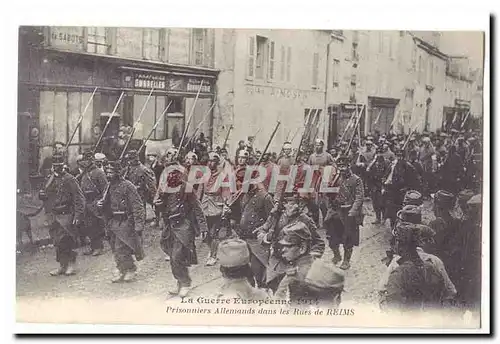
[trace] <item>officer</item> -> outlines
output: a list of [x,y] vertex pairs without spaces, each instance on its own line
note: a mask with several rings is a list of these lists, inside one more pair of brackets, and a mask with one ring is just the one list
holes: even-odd
[[368,188],[370,193],[370,197],[372,201],[373,208],[375,213],[376,219],[372,224],[380,224],[384,218],[385,212],[385,205],[384,200],[382,194],[383,185],[384,181],[384,177],[387,173],[389,165],[385,160],[382,154],[382,150],[377,148],[377,154],[372,162],[367,168],[366,172]]
[[454,263],[451,259],[451,254],[454,249],[450,240],[453,236],[455,231],[460,227],[460,220],[456,218],[452,215],[452,210],[455,205],[455,197],[452,193],[442,190],[438,190],[433,196],[433,211],[435,218],[434,220],[430,221],[429,225],[436,233],[435,241],[436,243],[436,254],[442,258],[445,265],[451,267]]
[[138,152],[135,150],[130,150],[126,156],[128,167],[125,178],[131,182],[135,186],[139,193],[143,202],[143,206],[145,207],[147,203],[152,203],[153,198],[156,192],[156,181],[154,172],[149,168],[140,162]]
[[74,265],[76,261],[76,252],[75,252],[78,229],[83,220],[85,208],[85,198],[82,191],[75,178],[64,170],[64,155],[54,155],[52,158],[53,180],[48,186],[46,190],[40,191],[39,197],[44,203],[44,208],[50,230],[49,231],[51,238],[53,239],[56,250],[56,261],[60,263],[58,268],[50,272],[51,276],[64,275],[71,275],[75,273]]
[[167,152],[165,158],[165,168],[160,179],[160,183],[155,197],[154,204],[162,214],[164,226],[160,242],[162,249],[170,258],[171,271],[177,282],[176,289],[169,291],[172,295],[187,296],[191,288],[192,281],[189,275],[189,266],[198,263],[194,238],[201,234],[203,240],[205,239],[208,231],[206,220],[199,201],[194,192],[186,192],[186,176],[183,167],[179,165],[176,159],[178,152],[176,148],[170,148]]
[[264,300],[270,296],[265,291],[251,286],[247,278],[250,271],[250,252],[247,243],[240,239],[233,238],[222,241],[219,245],[217,254],[220,264],[220,270],[224,280],[223,286],[218,296],[226,298],[239,298],[245,300]]
[[[327,215],[324,222],[330,247],[334,254],[332,261],[336,264],[342,261],[340,268],[346,270],[350,268],[350,261],[354,246],[359,246],[359,227],[363,222],[363,216],[362,209],[364,197],[364,192],[363,183],[360,177],[352,173],[349,166],[349,158],[345,156],[341,156],[337,161],[337,165],[339,170],[339,177],[335,184],[330,186],[339,188],[338,193],[334,193],[328,194],[329,205]],[[344,248],[344,256],[343,261],[338,248],[341,243]]]
[[97,207],[97,203],[102,197],[107,186],[107,180],[104,171],[98,168],[94,162],[94,154],[89,149],[83,153],[83,158],[81,165],[83,169],[83,173],[81,179],[81,188],[85,196],[86,202],[85,224],[86,234],[90,239],[90,247],[87,247],[83,254],[87,255],[97,256],[103,254],[104,221]]
[[141,198],[135,186],[129,181],[124,179],[121,175],[122,167],[120,161],[112,161],[105,167],[106,175],[110,183],[108,193],[105,200],[99,200],[99,206],[103,213],[107,221],[107,227],[110,238],[110,243],[114,256],[118,271],[117,275],[112,280],[113,283],[122,282],[132,282],[135,278],[136,268],[133,257],[133,254],[138,262],[144,258],[144,253],[142,245],[142,234],[145,224],[145,212]]

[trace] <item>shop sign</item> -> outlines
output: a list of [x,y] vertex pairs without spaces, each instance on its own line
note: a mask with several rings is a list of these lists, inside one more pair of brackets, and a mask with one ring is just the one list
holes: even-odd
[[145,73],[135,73],[134,76],[134,88],[150,89],[152,88],[164,90],[166,89],[167,79],[166,75],[159,74]]
[[342,111],[355,111],[357,106],[358,110],[360,110],[361,109],[363,105],[361,104],[341,104]]
[[471,103],[470,101],[459,99],[455,99],[455,105],[458,107],[470,107]]
[[48,36],[49,40],[49,45],[52,47],[76,51],[82,51],[84,48],[84,42],[83,27],[49,27],[47,32]]
[[[207,79],[188,77],[173,76],[169,77],[168,90],[178,92],[188,92],[197,93],[199,89],[200,93],[212,93],[212,85]],[[201,84],[202,80],[204,80],[202,86]],[[200,87],[201,85],[201,91]]]

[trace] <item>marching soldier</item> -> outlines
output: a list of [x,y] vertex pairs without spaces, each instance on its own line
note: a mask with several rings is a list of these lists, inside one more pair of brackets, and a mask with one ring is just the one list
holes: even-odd
[[[325,248],[325,242],[318,233],[317,227],[313,220],[304,213],[304,208],[300,201],[299,195],[297,193],[284,199],[286,202],[284,205],[276,204],[272,210],[265,224],[255,230],[258,239],[261,244],[271,248],[268,267],[267,271],[266,282],[271,289],[276,290],[277,285],[283,276],[288,266],[286,261],[284,261],[280,254],[279,239],[283,237],[285,228],[292,226],[297,223],[301,223],[305,225],[311,236],[311,243],[310,254],[315,258],[319,258],[323,255]],[[283,207],[283,209],[278,208]]]
[[81,179],[81,188],[85,196],[86,202],[85,222],[86,234],[90,239],[90,246],[85,250],[84,254],[87,255],[97,256],[103,253],[104,224],[104,220],[101,215],[97,206],[97,202],[101,199],[107,186],[107,180],[104,171],[98,168],[94,162],[94,156],[90,150],[89,151],[84,152],[81,164],[84,170]]
[[263,185],[266,190],[270,191],[270,185],[273,174],[275,170],[276,164],[275,164],[270,160],[271,156],[271,153],[267,152],[263,155],[262,159],[261,166],[265,168],[266,170],[266,176],[263,182]]
[[74,177],[64,170],[64,159],[63,155],[53,155],[52,160],[54,178],[46,190],[40,191],[39,197],[44,203],[44,208],[49,226],[49,232],[56,248],[56,261],[59,262],[59,268],[50,272],[51,276],[64,275],[73,275],[75,272],[74,265],[76,261],[76,253],[74,250],[76,246],[77,230],[83,220],[85,208],[85,198],[81,189]]
[[220,263],[220,268],[224,281],[223,286],[218,296],[227,298],[234,297],[246,300],[264,300],[270,296],[267,293],[260,289],[252,287],[248,280],[247,276],[251,274],[250,265],[250,252],[247,243],[240,239],[233,238],[220,242],[217,253]]
[[138,191],[143,203],[144,208],[147,203],[152,203],[154,196],[156,192],[156,185],[154,172],[140,162],[138,152],[135,150],[130,150],[127,154],[128,169],[126,173],[126,179],[130,181],[134,185]]
[[[155,176],[156,188],[157,189],[159,184],[159,180],[164,167],[159,157],[157,152],[153,152],[148,154],[149,169],[152,170]],[[153,220],[153,226],[158,227],[159,227],[159,223],[160,217],[159,211],[153,206],[155,214],[155,216]]]
[[389,167],[382,154],[381,156],[382,150],[378,148],[376,157],[368,167],[366,172],[368,176],[367,181],[373,208],[375,213],[376,219],[373,223],[376,224],[380,224],[384,218],[385,212],[385,206],[382,194],[383,185],[384,181],[384,176],[387,175],[387,171]]
[[416,311],[435,310],[441,308],[446,291],[446,287],[443,276],[432,262],[427,259],[422,259],[417,250],[419,239],[419,235],[417,226],[409,223],[399,223],[395,230],[396,242],[396,252],[400,257],[397,261],[398,265],[389,275],[385,292],[381,295],[380,306],[383,310],[390,311],[398,310],[401,311]]
[[196,235],[201,235],[204,240],[208,231],[206,220],[198,200],[193,192],[186,193],[186,176],[184,172],[181,172],[182,168],[175,159],[178,153],[175,148],[170,148],[167,152],[165,159],[166,167],[160,178],[160,182],[154,203],[161,213],[163,218],[164,226],[160,243],[163,251],[170,256],[170,262],[172,273],[177,282],[177,287],[169,293],[177,296],[184,297],[189,293],[191,286],[191,280],[189,273],[188,267],[197,263],[196,249],[194,240]]
[[132,256],[134,255],[137,261],[141,261],[144,257],[144,253],[142,245],[142,236],[145,226],[145,210],[143,206],[143,202],[135,186],[129,181],[124,179],[121,175],[122,167],[120,161],[110,161],[105,169],[107,177],[109,181],[109,190],[106,199],[99,201],[99,207],[107,220],[107,230],[110,237],[110,243],[118,271],[117,275],[112,280],[113,283],[124,282],[130,282],[134,280],[137,269]]
[[432,191],[434,187],[433,160],[433,156],[436,156],[436,152],[433,146],[429,137],[423,137],[421,141],[422,141],[422,145],[419,151],[419,159],[421,164],[423,168],[423,189],[422,187],[424,197],[429,196]]
[[311,234],[304,223],[299,222],[287,227],[283,229],[283,236],[278,243],[281,247],[281,256],[287,265],[285,276],[281,281],[274,296],[278,299],[287,299],[296,300],[302,295],[297,295],[296,291],[294,288],[298,283],[303,282],[314,260],[313,256],[310,254],[311,240],[312,242]]
[[[335,255],[332,260],[335,265],[341,261],[342,263],[340,268],[346,270],[350,268],[350,261],[354,246],[359,246],[359,227],[363,222],[363,216],[362,209],[364,197],[364,191],[363,184],[360,177],[352,173],[349,167],[349,159],[345,156],[341,156],[337,161],[337,165],[339,172],[339,176],[337,182],[331,187],[339,187],[338,193],[328,195],[328,212],[324,222],[327,234],[329,245]],[[344,248],[344,255],[343,262],[338,248],[341,243]]]
[[404,160],[404,156],[401,149],[396,149],[396,159],[392,161],[391,165],[387,172],[384,183],[384,191],[383,189],[386,207],[386,218],[389,218],[391,222],[391,228],[393,228],[396,220],[397,211],[402,208],[402,204],[405,194],[408,189],[414,189],[417,187],[418,179],[416,176],[416,172],[411,164]]
[[219,166],[221,160],[220,155],[214,152],[210,152],[209,157],[208,166],[210,170],[210,177],[203,186],[201,206],[207,222],[208,230],[208,234],[206,240],[210,250],[206,265],[211,266],[215,265],[217,261],[217,249],[220,240],[223,240],[229,237],[231,233],[228,227],[222,228],[221,220],[224,204],[230,197],[230,191],[220,186],[221,181],[220,179],[223,175],[222,171]]
[[[314,171],[313,176],[312,183],[312,187],[319,191],[320,187],[321,177],[322,179],[323,171],[325,166],[330,166],[334,164],[334,159],[330,153],[324,151],[324,141],[321,139],[316,139],[315,144],[315,152],[311,154],[308,160],[308,165],[313,166],[319,166],[319,169]],[[313,218],[318,225],[319,223],[319,210],[320,208],[324,217],[326,214],[326,201],[324,196],[318,192],[316,198],[315,203],[310,204],[315,208],[309,210],[314,214]]]
[[[240,239],[245,240],[248,244],[251,252],[250,264],[257,286],[263,288],[265,287],[266,271],[269,258],[269,249],[261,245],[257,238],[256,229],[265,223],[273,207],[273,199],[264,188],[262,183],[250,185],[248,192],[244,194],[236,201],[232,205],[231,209],[226,209],[223,211],[231,213],[231,217],[236,223],[235,231]],[[236,215],[238,210],[241,210],[241,216]]]

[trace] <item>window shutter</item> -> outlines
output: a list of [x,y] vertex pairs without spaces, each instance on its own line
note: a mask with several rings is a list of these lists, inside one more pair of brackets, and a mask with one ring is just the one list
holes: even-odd
[[280,80],[283,81],[285,80],[285,66],[286,68],[285,61],[285,48],[282,44],[281,46],[280,53]]
[[255,36],[250,36],[248,42],[248,54],[247,77],[249,78],[253,78],[255,73]]
[[313,56],[313,73],[312,84],[314,87],[318,85],[318,71],[319,59],[319,55],[318,53],[314,53]]
[[269,63],[268,78],[269,80],[273,80],[275,76],[275,43],[274,41],[270,41],[268,46],[269,48]]
[[166,53],[165,55],[166,49],[166,29],[163,28],[159,30],[159,58],[161,61],[165,61],[166,59]]
[[292,56],[292,52],[291,47],[288,47],[287,50],[287,59],[286,76],[286,80],[287,82],[291,81],[291,68]]

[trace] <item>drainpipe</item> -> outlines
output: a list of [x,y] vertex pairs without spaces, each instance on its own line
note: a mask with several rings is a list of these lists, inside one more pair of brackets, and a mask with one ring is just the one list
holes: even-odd
[[328,100],[329,80],[330,58],[330,47],[333,41],[333,37],[332,39],[331,34],[330,32],[330,40],[327,45],[326,60],[325,84],[324,106],[324,111],[322,127],[322,137],[325,142],[329,139],[326,135],[326,126],[327,124],[326,119],[328,115]]

